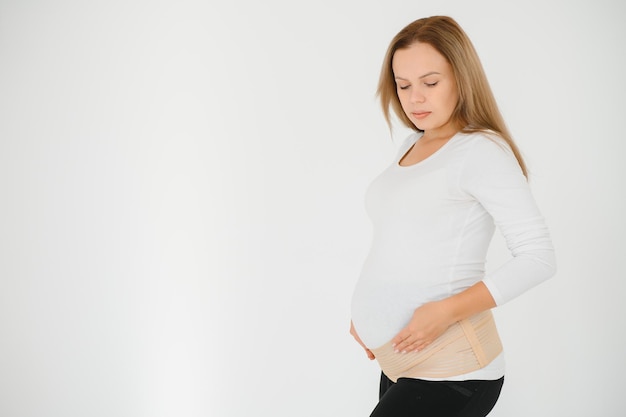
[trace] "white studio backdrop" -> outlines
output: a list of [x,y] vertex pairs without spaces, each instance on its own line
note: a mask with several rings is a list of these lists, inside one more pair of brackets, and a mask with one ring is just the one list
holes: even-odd
[[[0,11],[0,415],[8,417],[367,416],[376,403],[378,370],[348,334],[350,296],[370,242],[369,225],[362,203],[366,186],[389,162],[406,131],[397,127],[391,137],[373,94],[386,45],[400,28],[415,19],[440,13],[454,17],[472,37],[505,117],[529,163],[533,189],[553,234],[560,268],[555,278],[495,311],[508,358],[506,384],[492,417],[621,416],[620,379],[625,371],[624,274],[620,264],[626,234],[622,123],[626,82],[624,5],[617,1],[530,1],[514,3],[493,1],[267,1],[1,1]],[[493,268],[508,258],[501,239],[496,235],[487,268]]]

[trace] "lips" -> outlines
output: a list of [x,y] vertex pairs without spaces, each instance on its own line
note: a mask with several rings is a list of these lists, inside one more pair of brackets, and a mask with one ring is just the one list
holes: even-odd
[[416,111],[418,112],[413,112],[411,113],[414,118],[418,119],[422,119],[428,116],[432,112],[426,111]]

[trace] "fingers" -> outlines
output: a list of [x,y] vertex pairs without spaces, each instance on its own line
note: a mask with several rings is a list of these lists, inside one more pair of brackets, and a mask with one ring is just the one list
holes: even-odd
[[393,349],[397,353],[405,353],[410,352],[419,351],[427,347],[430,343],[430,341],[411,334],[409,334],[403,337],[399,336],[392,344]]

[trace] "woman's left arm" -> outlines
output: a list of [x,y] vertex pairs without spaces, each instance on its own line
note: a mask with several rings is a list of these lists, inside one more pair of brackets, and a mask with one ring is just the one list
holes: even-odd
[[463,291],[445,299],[425,304],[416,309],[410,322],[393,340],[397,352],[421,350],[435,340],[453,323],[505,303],[554,275],[556,267],[553,245],[546,224],[537,207],[528,185],[513,154],[507,146],[485,138],[476,143],[466,161],[460,182],[462,190],[476,199],[493,218],[504,237],[513,257],[501,267],[487,275],[484,279]]
[[409,323],[392,341],[396,352],[409,352],[423,349],[445,332],[448,327],[454,323],[486,310],[494,308],[496,304],[485,284],[481,281],[461,292],[445,299],[424,304],[415,310]]

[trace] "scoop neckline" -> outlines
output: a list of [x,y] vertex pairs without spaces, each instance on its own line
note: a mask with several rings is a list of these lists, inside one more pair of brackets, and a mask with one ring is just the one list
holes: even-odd
[[397,168],[404,169],[409,169],[418,166],[422,165],[430,160],[434,159],[437,155],[443,152],[449,145],[461,132],[457,132],[452,136],[437,150],[427,157],[413,164],[409,165],[401,165],[400,163],[413,148],[418,141],[424,136],[422,135],[418,136],[408,149],[396,160],[395,165]]

